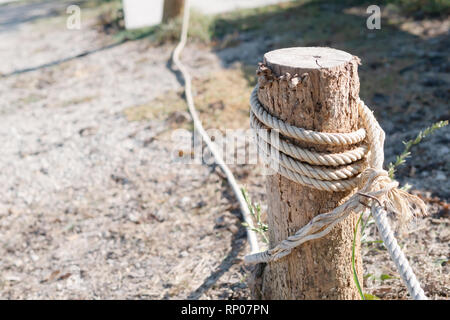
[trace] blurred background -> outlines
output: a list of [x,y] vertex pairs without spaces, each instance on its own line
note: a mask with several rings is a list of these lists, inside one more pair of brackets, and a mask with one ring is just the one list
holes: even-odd
[[[170,57],[179,37],[181,22],[179,14],[163,17],[164,1],[152,1],[152,11],[133,17],[132,1],[107,0],[66,1],[0,0],[0,143],[3,147],[0,164],[0,298],[153,299],[250,299],[246,269],[241,259],[248,250],[237,203],[216,166],[175,164],[171,161],[175,143],[172,134],[178,128],[193,130],[183,95],[182,84],[172,69]],[[193,0],[188,43],[181,56],[194,78],[194,97],[206,129],[248,129],[249,94],[256,82],[255,70],[267,51],[292,46],[325,46],[344,50],[360,58],[360,96],[373,111],[386,133],[386,166],[405,150],[403,142],[414,138],[424,129],[449,118],[449,50],[450,4],[449,0],[324,1],[318,0],[278,1],[274,0],[220,1]],[[401,184],[424,199],[429,207],[430,216],[417,222],[402,234],[401,243],[427,295],[435,299],[447,299],[449,295],[449,163],[450,130],[444,126],[410,149],[411,154],[395,173]],[[374,228],[370,227],[363,239],[364,291],[381,299],[407,299],[407,292]],[[236,165],[231,168],[251,196],[265,211],[264,178],[255,165]],[[369,5],[380,6],[381,28],[368,29]],[[131,29],[134,23],[148,26]],[[247,141],[241,141],[240,148],[245,148]]]

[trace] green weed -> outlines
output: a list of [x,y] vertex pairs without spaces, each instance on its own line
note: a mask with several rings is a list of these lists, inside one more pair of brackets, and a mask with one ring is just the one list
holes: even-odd
[[411,156],[411,148],[416,145],[423,141],[423,139],[432,134],[438,129],[442,128],[448,125],[448,120],[444,121],[440,121],[431,125],[424,130],[419,132],[415,139],[410,140],[403,142],[405,146],[404,150],[401,154],[396,157],[396,161],[394,163],[390,163],[388,167],[388,172],[391,179],[395,179],[395,172],[397,168],[405,163],[407,158]]
[[256,226],[254,227],[250,227],[247,223],[243,222],[242,225],[247,228],[261,235],[263,239],[264,243],[269,243],[269,241],[266,235],[266,233],[268,230],[268,225],[262,222],[261,217],[261,209],[259,204],[256,204],[256,205],[252,203],[249,196],[247,192],[244,188],[240,188],[249,209],[250,213],[256,224]]

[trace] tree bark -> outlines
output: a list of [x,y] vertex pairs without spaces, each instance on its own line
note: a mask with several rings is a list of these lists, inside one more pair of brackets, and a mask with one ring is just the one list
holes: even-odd
[[184,0],[164,0],[163,17],[163,22],[168,22],[168,21],[177,17],[181,16],[184,6]]
[[[350,132],[358,129],[358,111],[356,100],[359,94],[359,80],[357,70],[359,59],[345,52],[329,48],[289,48],[267,52],[264,57],[264,64],[259,68],[258,77],[260,87],[258,93],[259,100],[271,114],[293,125],[311,130],[325,132]],[[255,298],[270,299],[359,299],[359,295],[353,279],[352,262],[352,245],[354,230],[358,216],[351,215],[340,223],[325,237],[302,244],[286,257],[268,264],[260,271],[259,288],[254,293]],[[331,210],[344,202],[355,191],[345,192],[326,192],[303,186],[285,178],[278,174],[267,177],[268,218],[270,245],[272,247],[296,232],[299,228],[307,224],[314,216]],[[354,146],[335,147],[315,145],[291,141],[299,146],[322,152],[341,152]],[[360,250],[360,241],[358,232],[356,251],[356,267],[359,280],[362,285],[362,266]]]

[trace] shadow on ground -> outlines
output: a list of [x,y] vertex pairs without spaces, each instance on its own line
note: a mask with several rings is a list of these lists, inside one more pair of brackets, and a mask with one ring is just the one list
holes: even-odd
[[231,267],[236,262],[234,261],[245,246],[246,237],[246,233],[245,228],[241,226],[238,232],[235,233],[231,241],[231,246],[230,250],[219,266],[209,275],[197,289],[188,294],[187,299],[197,300],[207,291],[213,287],[217,282]]
[[[226,68],[239,64],[251,81],[258,62],[262,61],[264,53],[280,48],[302,46],[324,46],[344,50],[359,57],[361,61],[359,72],[361,87],[360,96],[374,111],[387,134],[387,141],[393,144],[386,147],[387,164],[403,150],[402,140],[413,138],[418,131],[438,121],[450,119],[448,104],[450,95],[448,88],[448,74],[450,67],[448,52],[450,45],[448,34],[448,20],[417,21],[403,17],[382,7],[381,29],[369,30],[366,25],[367,16],[366,9],[370,3],[366,1],[299,1],[295,3],[287,3],[250,10],[244,10],[223,15],[215,23],[212,31],[213,37],[220,40],[215,52]],[[448,135],[441,134],[433,140],[435,149],[447,151],[440,157],[428,157],[424,165],[417,162],[414,170],[441,170],[448,172],[448,147]],[[433,192],[448,198],[450,194],[447,188],[434,188]],[[409,175],[412,165],[407,165],[400,171],[400,175]],[[442,130],[448,133],[448,128]]]

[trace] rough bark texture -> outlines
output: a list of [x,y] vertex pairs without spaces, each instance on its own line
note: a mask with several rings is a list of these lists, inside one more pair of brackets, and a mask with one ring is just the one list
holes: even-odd
[[166,22],[181,15],[183,10],[184,4],[184,0],[165,0],[164,2],[163,15],[163,22]]
[[[260,88],[258,94],[261,103],[274,115],[295,126],[322,132],[350,132],[358,129],[358,114],[356,99],[359,95],[358,58],[344,52],[328,48],[287,48],[273,51],[265,54],[264,61],[258,72]],[[335,227],[326,237],[303,244],[286,257],[276,262],[267,264],[263,270],[260,265],[257,270],[260,275],[258,290],[254,291],[255,298],[270,299],[359,299],[359,294],[353,280],[353,276],[351,259],[353,234],[357,219],[357,215],[351,215]],[[317,215],[328,211],[343,203],[353,192],[325,192],[299,185],[275,173],[267,178],[268,221],[271,247],[293,234]],[[317,151],[339,152],[351,147],[331,147],[296,143]],[[356,252],[356,265],[361,285],[362,265],[360,251],[360,242],[358,237]]]

